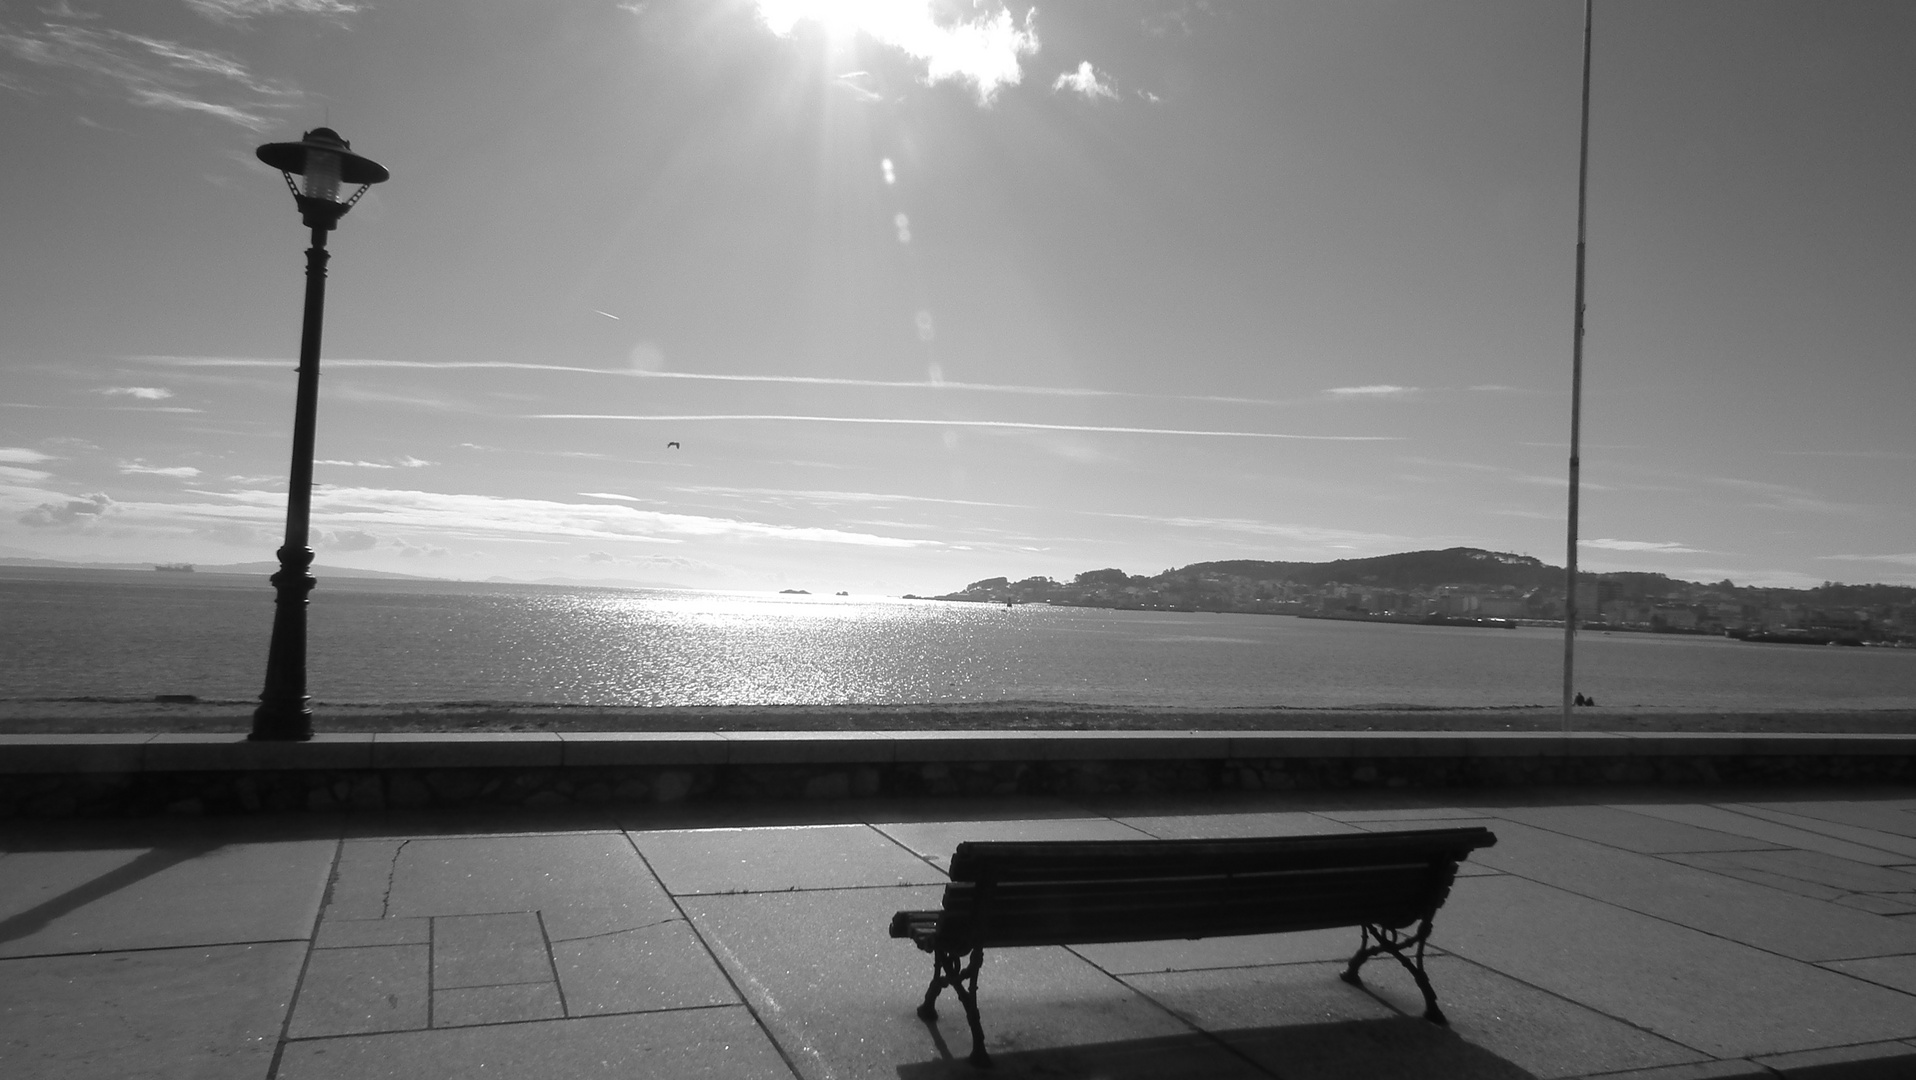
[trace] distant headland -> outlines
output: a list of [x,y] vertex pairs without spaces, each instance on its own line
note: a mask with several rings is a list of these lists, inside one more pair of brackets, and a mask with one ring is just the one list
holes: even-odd
[[[934,599],[1001,604],[1039,603],[1120,609],[1235,612],[1381,621],[1507,625],[1563,623],[1564,570],[1530,556],[1463,547],[1323,562],[1235,560],[1196,563],[1147,577],[1113,568],[1085,571],[1066,584],[1046,577],[984,579]],[[1738,586],[1728,579],[1713,584],[1678,580],[1656,572],[1580,573],[1578,603],[1580,625],[1592,628],[1726,634],[1754,639],[1847,644],[1916,643],[1916,587],[1884,584],[1852,585],[1831,582],[1809,589]]]

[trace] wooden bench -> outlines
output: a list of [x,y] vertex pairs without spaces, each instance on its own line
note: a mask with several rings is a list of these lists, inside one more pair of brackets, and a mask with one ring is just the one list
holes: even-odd
[[1356,986],[1363,962],[1387,952],[1406,967],[1424,996],[1426,1020],[1446,1023],[1423,967],[1424,951],[1435,913],[1447,897],[1459,863],[1473,850],[1495,844],[1495,836],[1482,827],[1347,834],[1207,840],[965,842],[956,847],[941,910],[896,912],[890,925],[891,937],[908,938],[934,958],[934,975],[917,1014],[928,1021],[936,1018],[935,1001],[944,987],[951,986],[965,1009],[973,1040],[972,1064],[989,1066],[976,998],[984,948],[1183,939],[1361,926],[1360,946],[1340,977]]

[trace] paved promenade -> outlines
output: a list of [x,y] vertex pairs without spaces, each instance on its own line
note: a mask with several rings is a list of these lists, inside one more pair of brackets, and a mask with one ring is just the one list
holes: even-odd
[[915,1018],[930,959],[885,933],[892,910],[937,905],[944,862],[960,840],[1238,836],[1485,824],[1499,844],[1474,856],[1437,920],[1431,974],[1452,1027],[1426,1025],[1411,981],[1387,960],[1367,966],[1364,990],[1335,978],[1357,931],[987,953],[980,1004],[999,1077],[1375,1077],[1844,1078],[1916,1076],[1916,792],[1663,789],[1459,791],[1113,799],[989,799],[696,805],[475,816],[344,815],[12,823],[0,832],[0,1076],[326,1080],[521,1077],[933,1078],[973,1076],[962,1012],[949,999],[936,1026]]

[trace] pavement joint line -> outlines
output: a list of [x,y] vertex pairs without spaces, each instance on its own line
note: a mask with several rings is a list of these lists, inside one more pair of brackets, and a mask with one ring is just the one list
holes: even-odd
[[937,865],[932,856],[918,852],[888,832],[880,825],[867,823],[866,827],[876,832],[917,860],[949,879],[949,871]]
[[572,1017],[564,986],[556,969],[556,959],[553,952],[553,942],[543,918],[543,910],[535,910],[533,914],[539,929],[551,979],[559,998],[562,1016]]
[[[538,1017],[425,1027],[391,1029],[367,1032],[350,1032],[291,1037],[284,1040],[285,1044],[321,1042],[342,1039],[374,1039],[394,1035],[457,1030],[482,1027],[504,1027],[538,1024],[568,1023],[613,1017],[634,1016],[739,1008],[739,1002],[725,1002],[663,1007],[657,1009],[631,1010],[587,1014],[580,1016]],[[506,985],[543,985],[535,984],[501,984]]]
[[336,838],[333,843],[333,851],[325,886],[321,891],[320,902],[316,907],[306,944],[292,990],[280,1021],[280,1028],[266,1072],[266,1080],[276,1080],[289,1039],[291,1025],[306,987],[306,979],[317,945],[319,925],[330,904],[344,850],[344,840]]
[[[1714,804],[1720,808],[1757,821],[1814,834],[1829,839],[1844,841],[1862,847],[1870,848],[1891,855],[1904,854],[1892,848],[1888,848],[1849,836],[1810,826],[1814,824],[1834,825],[1839,823],[1823,822],[1818,819],[1776,811],[1766,811],[1794,819],[1801,824],[1778,820],[1763,813],[1753,813],[1749,811],[1759,808],[1739,803]],[[1882,832],[1877,830],[1860,827],[1849,827],[1858,832]]]
[[18,960],[43,959],[89,956],[105,956],[126,953],[146,954],[260,945],[283,944],[306,942],[309,938],[288,937],[290,938],[254,939],[235,941],[211,941],[171,945],[84,949],[62,952],[28,953],[0,956],[0,964]]
[[426,1014],[426,1029],[432,1029],[435,1025],[435,1000],[437,995],[436,978],[436,965],[433,961],[436,951],[436,916],[427,916],[428,939],[427,949],[425,1006]]
[[[932,887],[942,883],[889,882],[881,884],[837,885],[805,888],[796,886],[764,889],[736,889],[709,891],[691,891],[679,893],[666,892],[675,898],[681,897],[696,898],[730,896],[809,894],[815,892],[867,891],[917,887]],[[947,873],[942,868],[938,868],[940,873]]]
[[[643,930],[662,925],[686,921],[682,915],[621,929],[606,931],[569,938],[551,938],[548,933],[548,944],[570,943],[593,940]],[[544,924],[541,918],[542,929]]]
[[[791,1074],[794,1080],[799,1080],[807,1075],[796,1066],[791,1053],[777,1037],[760,1013],[750,994],[746,993],[731,969],[720,957],[713,943],[684,909],[679,896],[671,892],[637,843],[629,829],[621,833],[627,844],[694,935],[707,957],[726,981],[737,1000]],[[814,1050],[809,1053],[817,1064],[824,1065],[822,1057]],[[767,991],[764,998],[777,1006]],[[827,1067],[823,1072],[829,1076],[832,1071]]]

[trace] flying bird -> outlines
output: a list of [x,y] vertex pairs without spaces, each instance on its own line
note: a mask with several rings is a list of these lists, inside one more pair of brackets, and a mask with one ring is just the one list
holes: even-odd
[[680,443],[677,441],[671,441],[666,444],[668,449],[676,449],[680,448]]

